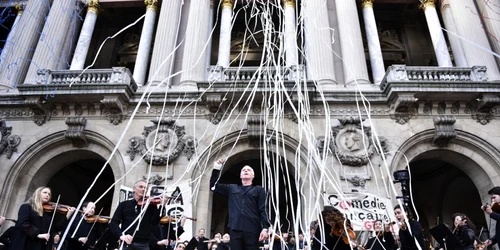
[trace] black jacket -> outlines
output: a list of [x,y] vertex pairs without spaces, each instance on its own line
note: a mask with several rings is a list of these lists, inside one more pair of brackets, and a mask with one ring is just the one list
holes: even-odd
[[260,186],[244,186],[233,184],[221,184],[217,182],[220,174],[220,170],[213,170],[210,182],[210,188],[212,191],[228,197],[228,204],[229,218],[228,227],[233,230],[239,230],[259,235],[263,228],[268,228],[269,226],[268,217],[266,209],[266,191]]
[[[330,225],[326,223],[324,223],[323,227],[319,225],[313,237],[311,248],[313,250],[351,250],[351,248],[349,244],[345,244],[342,237],[340,237],[331,234],[332,229]],[[323,229],[324,231],[324,238],[321,236]]]
[[[169,223],[165,225],[160,224],[153,230],[153,234],[158,240],[159,241],[165,239],[176,241],[178,237],[184,233],[185,232],[183,227],[181,226],[176,227],[176,224]],[[158,245],[153,242],[152,241],[150,246],[151,250],[162,250],[169,249],[169,246],[162,246]]]
[[492,212],[490,215],[490,218],[494,219],[496,222],[495,230],[496,234],[492,237],[490,239],[492,242],[492,244],[496,244],[500,242],[500,214],[496,212]]
[[[80,213],[70,226],[70,229],[68,233],[66,241],[67,243],[67,250],[79,249],[84,250],[89,248],[89,247],[94,245],[96,238],[95,230],[98,229],[93,227],[94,223],[89,223],[84,219]],[[88,237],[87,241],[85,245],[78,241],[82,237]],[[76,234],[72,237],[75,230],[76,230]],[[92,232],[90,232],[91,230],[92,228]]]
[[382,237],[373,237],[368,240],[364,247],[367,249],[376,250],[389,250],[393,249],[395,242],[394,238],[391,232],[385,232],[380,236]]
[[455,229],[455,235],[460,242],[463,248],[463,250],[473,250],[474,248],[475,234],[473,230],[467,225],[462,225],[464,226],[460,226],[456,231]]
[[421,225],[418,221],[412,220],[410,220],[411,234],[409,229],[403,230],[399,229],[399,237],[401,245],[401,250],[416,250],[419,248],[416,246],[415,239],[416,239],[421,248],[421,249],[425,249],[425,247],[423,229]]

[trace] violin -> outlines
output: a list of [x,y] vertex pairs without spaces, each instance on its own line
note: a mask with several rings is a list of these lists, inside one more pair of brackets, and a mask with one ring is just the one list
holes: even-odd
[[349,244],[349,240],[355,240],[356,238],[356,234],[353,230],[348,220],[346,224],[346,227],[344,227],[344,221],[347,221],[346,220],[343,215],[339,212],[340,213],[335,213],[327,218],[327,220],[332,227],[330,234],[330,235],[334,235],[341,238],[345,244]]
[[49,212],[49,213],[54,211],[54,210],[58,213],[63,214],[67,214],[68,211],[71,206],[66,205],[58,204],[56,208],[56,203],[52,202],[50,202],[46,204],[43,204],[43,208],[45,212]]
[[[165,216],[160,219],[160,224],[167,224],[171,222],[175,222],[181,219],[182,219],[182,218],[167,216]],[[193,221],[197,221],[197,219],[196,218],[186,217],[185,218]]]
[[142,206],[147,203],[148,199],[150,202],[148,202],[152,205],[157,205],[161,204],[169,198],[173,198],[166,195],[162,197],[158,197],[152,198],[148,196],[144,197],[144,198],[139,200],[138,203],[139,206]]
[[89,215],[85,217],[86,222],[91,223],[109,223],[111,217],[95,215]]

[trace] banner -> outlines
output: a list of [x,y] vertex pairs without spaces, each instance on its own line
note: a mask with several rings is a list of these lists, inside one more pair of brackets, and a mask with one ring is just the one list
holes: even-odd
[[334,207],[343,213],[346,218],[350,220],[354,230],[357,231],[367,230],[365,231],[374,231],[373,222],[376,220],[382,220],[383,223],[389,223],[393,221],[396,221],[394,216],[392,203],[390,199],[385,198],[366,193],[347,193],[343,195],[343,200],[339,194],[332,194],[327,197],[326,204]]

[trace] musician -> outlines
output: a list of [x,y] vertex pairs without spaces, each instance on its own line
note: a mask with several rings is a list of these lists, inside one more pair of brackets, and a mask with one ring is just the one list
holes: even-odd
[[[496,244],[500,241],[500,213],[497,211],[493,211],[491,206],[487,204],[481,207],[481,209],[490,216],[490,218],[496,221],[495,231],[496,233],[494,236],[489,239],[485,241],[485,247]],[[497,186],[489,190],[488,193],[490,196],[492,205],[497,203],[497,205],[500,204],[500,187]]]
[[14,226],[10,226],[0,237],[0,250],[4,250],[11,249],[13,249],[8,247],[10,246],[12,239],[13,241],[13,237],[18,234],[20,229]]
[[151,246],[151,250],[165,250],[165,249],[169,250],[173,249],[171,242],[175,242],[179,236],[185,233],[184,226],[186,219],[184,215],[178,223],[174,223],[170,222],[164,225],[158,225],[153,231],[153,235],[158,239],[162,239],[155,243],[157,244]]
[[226,233],[226,234],[223,235],[222,238],[221,242],[219,243],[218,244],[217,250],[229,250],[230,248],[230,235]]
[[453,215],[454,222],[454,226],[453,231],[454,234],[460,242],[463,247],[463,250],[473,250],[474,248],[475,235],[474,231],[475,227],[471,220],[465,214],[459,213],[457,213]]
[[262,186],[253,186],[252,182],[254,178],[254,170],[248,165],[242,168],[240,175],[242,185],[230,184],[220,184],[218,181],[224,161],[220,159],[215,162],[210,182],[210,189],[214,192],[221,194],[228,197],[229,219],[228,226],[230,230],[229,232],[231,239],[230,244],[231,250],[239,250],[243,249],[250,250],[255,250],[259,249],[258,242],[267,239],[269,223],[266,208],[266,192]]
[[[67,244],[66,250],[84,250],[94,245],[96,238],[94,223],[88,223],[85,218],[88,217],[93,216],[95,212],[95,204],[89,201],[85,201],[82,206],[82,213],[76,216],[74,222],[70,225],[70,229],[68,233]],[[94,221],[97,223],[97,220]]]
[[374,250],[384,250],[393,249],[393,248],[395,244],[395,240],[390,229],[390,225],[388,224],[383,225],[382,220],[375,220],[374,222],[374,226],[375,236],[369,239],[365,245],[364,248]]
[[20,232],[15,236],[11,242],[11,249],[20,250],[36,250],[49,249],[52,243],[51,233],[57,232],[65,228],[69,219],[75,210],[75,207],[69,207],[65,217],[62,219],[57,218],[51,226],[52,216],[56,211],[48,212],[44,211],[43,205],[49,203],[51,199],[51,189],[47,187],[38,187],[29,199],[20,208],[18,214],[18,220],[16,223],[16,227],[20,228]]
[[[159,215],[160,210],[154,205],[150,204],[146,206],[147,202],[144,198],[147,185],[146,181],[140,180],[135,183],[133,187],[134,195],[133,199],[124,201],[119,204],[109,224],[109,228],[112,234],[124,243],[124,250],[150,250],[150,245],[155,245],[159,240],[153,236],[153,229],[158,226],[160,218]],[[146,210],[141,213],[141,210]],[[142,216],[141,219],[137,217]],[[143,203],[143,206],[139,205]],[[140,223],[138,227],[138,222]]]
[[318,222],[317,227],[314,231],[315,232],[312,241],[311,249],[314,250],[349,250],[351,249],[350,245],[345,243],[341,234],[337,235],[334,232],[344,229],[344,222],[349,226],[350,222],[346,221],[342,213],[338,210],[332,206],[325,206],[322,212],[322,223]]
[[198,242],[197,246],[197,250],[207,250],[209,249],[208,244],[209,239],[205,237],[205,229],[201,228],[203,229],[199,229],[198,234],[195,238]]
[[303,233],[299,233],[298,238],[298,249],[301,250],[307,249],[307,246],[308,244],[306,240],[304,240],[304,235]]
[[[399,232],[399,239],[401,246],[400,250],[412,250],[421,249],[425,249],[423,229],[421,225],[418,221],[414,220],[410,220],[408,216],[408,208],[403,206],[403,210],[399,204],[394,207],[394,212],[400,229]],[[405,218],[408,218],[409,223],[410,227],[406,224]],[[415,242],[415,238],[418,243],[419,248]]]

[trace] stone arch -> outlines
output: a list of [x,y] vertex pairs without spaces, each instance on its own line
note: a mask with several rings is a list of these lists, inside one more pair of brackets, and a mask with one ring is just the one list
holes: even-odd
[[[199,188],[193,195],[193,214],[198,218],[197,229],[193,228],[193,233],[202,228],[208,229],[211,228],[211,215],[206,207],[212,207],[212,194],[209,189],[209,183],[213,164],[217,159],[224,158],[230,158],[226,164],[231,165],[232,163],[230,156],[263,150],[262,148],[253,148],[248,146],[248,137],[247,130],[243,130],[230,133],[223,137],[213,142],[211,147],[202,152],[196,162],[191,177],[194,180],[201,177]],[[307,149],[297,141],[291,137],[285,134],[280,134],[278,137],[282,139],[277,143],[283,143],[285,152],[281,151],[283,148],[279,147],[280,152],[276,152],[276,147],[271,147],[266,149],[284,156],[291,165],[290,172],[298,168],[299,176],[305,176],[314,171],[301,166],[307,166]],[[298,196],[299,203],[304,204],[303,199],[314,199],[317,197],[306,197],[309,192],[308,188],[313,185],[308,181],[315,178],[299,178],[297,184],[302,188]],[[305,209],[314,209],[312,204],[306,204],[302,210],[309,215],[313,213],[306,212]],[[310,225],[305,222],[308,216],[301,216],[303,225]],[[290,159],[297,159],[296,151],[300,151],[297,162],[290,162]],[[276,145],[275,136],[269,141]],[[311,167],[317,169],[317,163],[313,162]],[[269,134],[274,133],[270,129]]]
[[483,139],[465,131],[457,130],[457,137],[452,140],[447,148],[438,148],[432,145],[432,141],[434,134],[434,130],[427,130],[417,134],[410,138],[400,146],[391,163],[391,171],[401,170],[405,168],[407,163],[403,155],[411,162],[416,159],[437,159],[437,157],[442,160],[454,165],[468,175],[476,187],[480,195],[483,202],[489,201],[489,197],[486,192],[494,186],[500,185],[500,169],[497,167],[500,163],[500,151]]
[[[64,137],[65,131],[56,132],[41,139],[25,150],[12,166],[7,174],[6,180],[2,187],[1,208],[2,213],[13,218],[17,217],[17,209],[38,186],[45,185],[52,176],[64,167],[67,163],[72,162],[89,157],[101,157],[106,160],[110,156],[115,144],[102,135],[96,132],[86,130],[86,134],[88,142],[88,147],[84,148],[74,148],[71,142]],[[124,175],[126,171],[124,161],[120,153],[116,152],[111,160],[109,164],[113,173],[115,181]],[[52,165],[53,159],[72,151],[79,151],[70,159],[61,159],[62,161],[56,164]],[[119,189],[115,189],[115,194],[113,200],[113,204],[117,204]]]

